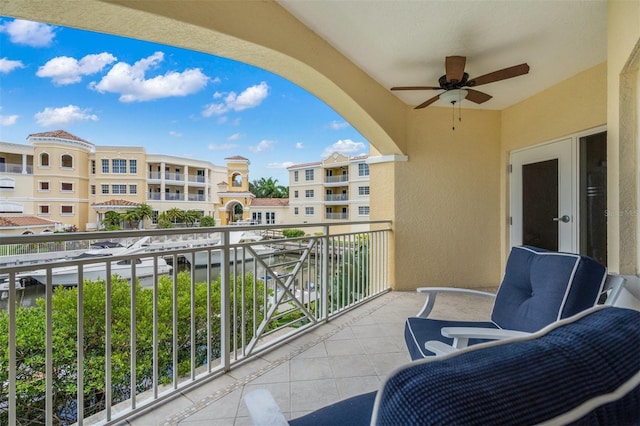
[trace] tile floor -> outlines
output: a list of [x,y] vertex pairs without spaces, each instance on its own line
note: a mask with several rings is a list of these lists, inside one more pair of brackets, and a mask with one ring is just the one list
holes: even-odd
[[[240,426],[252,424],[242,397],[252,390],[263,388],[270,391],[286,418],[295,418],[345,398],[377,389],[382,378],[398,365],[410,361],[403,338],[404,320],[417,313],[424,302],[424,296],[411,292],[390,292],[365,304],[250,362],[235,368],[226,374],[195,389],[190,390],[144,414],[128,419],[125,424],[140,426],[156,425],[211,426],[223,425]],[[450,317],[473,320],[487,320],[491,307],[490,299],[440,295],[432,315],[438,317]]]

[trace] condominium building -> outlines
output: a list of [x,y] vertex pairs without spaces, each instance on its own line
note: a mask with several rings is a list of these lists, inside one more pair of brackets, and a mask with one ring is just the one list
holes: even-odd
[[293,165],[288,168],[289,174],[289,203],[294,220],[305,222],[349,221],[368,220],[369,216],[369,196],[370,192],[369,175],[369,167],[366,161],[368,156],[349,157],[339,153],[335,152],[320,162]]
[[0,214],[32,216],[58,224],[57,229],[73,226],[82,231],[99,229],[106,211],[125,211],[144,203],[149,204],[154,211],[154,219],[161,212],[174,208],[185,210],[197,210],[206,215],[214,215],[217,196],[214,183],[227,177],[227,167],[217,166],[207,161],[157,154],[147,154],[144,147],[114,146],[98,146],[63,130],[28,135],[28,144],[0,143]]
[[62,130],[28,135],[28,144],[0,143],[0,218],[10,215],[11,219],[0,223],[0,234],[48,232],[71,227],[82,231],[101,230],[106,213],[110,211],[125,212],[145,203],[154,211],[149,226],[154,226],[160,213],[171,209],[194,210],[215,218],[218,225],[225,225],[238,222],[261,224],[330,223],[345,221],[369,220],[369,170],[366,156],[349,157],[339,153],[332,154],[320,162],[299,164],[289,167],[289,199],[257,199],[249,190],[249,159],[239,156],[226,157],[224,167],[206,161],[160,154],[147,154],[145,147],[125,146],[99,146]]

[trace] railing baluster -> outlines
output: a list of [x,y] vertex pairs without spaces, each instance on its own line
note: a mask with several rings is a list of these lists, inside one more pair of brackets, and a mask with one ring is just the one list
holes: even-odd
[[177,254],[173,254],[173,262],[174,268],[173,268],[172,305],[172,348],[173,350],[172,355],[173,362],[172,369],[173,389],[178,389],[178,348],[179,350],[178,341],[178,318],[179,314],[178,309],[178,280],[177,263],[178,259]]
[[107,422],[111,420],[112,406],[112,367],[111,363],[112,353],[112,296],[111,289],[112,285],[111,264],[110,262],[106,262],[106,269],[105,273],[106,277],[105,284],[105,370],[105,398],[106,418]]
[[9,328],[8,343],[8,355],[9,365],[8,378],[9,382],[8,405],[8,416],[9,424],[13,425],[17,424],[16,408],[17,406],[17,373],[16,344],[17,333],[16,324],[16,275],[14,271],[9,274],[8,303]]
[[158,348],[159,344],[158,339],[158,323],[159,319],[158,312],[158,280],[159,278],[157,273],[158,269],[158,257],[156,254],[153,258],[154,268],[153,277],[152,300],[152,316],[153,318],[152,329],[152,392],[154,400],[158,398],[158,375],[159,369],[158,356],[159,358]]
[[53,333],[52,300],[53,286],[52,269],[47,267],[46,276],[46,286],[45,295],[46,312],[45,319],[46,317],[45,356],[45,407],[46,405],[45,424],[49,426],[53,424],[53,352]]
[[136,393],[137,385],[136,363],[137,343],[137,329],[136,302],[137,298],[136,295],[137,291],[136,280],[136,258],[132,258],[131,263],[130,304],[130,382],[131,404],[131,410],[136,408],[137,391]]
[[197,343],[196,340],[196,290],[195,292],[196,284],[195,271],[196,267],[195,258],[195,252],[191,252],[190,273],[190,299],[191,315],[190,319],[191,325],[190,335],[191,351],[190,355],[191,359],[190,367],[190,376],[193,381],[196,376],[196,347]]
[[76,417],[78,426],[82,426],[84,422],[84,268],[80,265],[78,268],[77,307],[77,381],[77,410]]

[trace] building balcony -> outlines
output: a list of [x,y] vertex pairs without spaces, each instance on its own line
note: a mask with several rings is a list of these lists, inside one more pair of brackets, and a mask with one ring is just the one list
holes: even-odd
[[331,202],[342,202],[350,200],[348,194],[328,194],[326,195],[325,196],[325,201],[330,203]]
[[330,220],[347,220],[348,218],[348,213],[343,213],[325,213],[325,219]]
[[185,194],[181,193],[166,193],[165,191],[164,196],[164,200],[167,201],[184,201],[185,199]]
[[162,200],[162,193],[156,192],[151,192],[147,194],[147,200]]
[[[3,423],[118,424],[127,421],[140,424],[176,423],[193,415],[209,416],[212,409],[223,422],[246,415],[239,398],[245,386],[258,386],[260,379],[250,384],[249,377],[261,377],[271,383],[290,377],[285,412],[309,410],[353,392],[350,375],[362,376],[357,385],[367,389],[391,366],[409,359],[400,344],[402,332],[395,333],[398,348],[391,354],[388,343],[379,339],[392,333],[380,324],[374,331],[365,317],[381,309],[398,322],[417,311],[420,303],[417,298],[402,318],[390,311],[391,301],[398,299],[397,307],[409,305],[402,294],[389,294],[389,252],[390,221],[352,223],[376,229],[359,233],[332,233],[331,224],[310,224],[324,227],[324,233],[295,239],[240,242],[242,233],[269,231],[275,226],[219,227],[213,234],[198,228],[108,233],[111,240],[122,239],[123,247],[140,240],[127,250],[101,257],[34,259],[22,256],[20,263],[3,265],[0,272],[8,277],[6,296],[0,321],[7,321],[7,346],[0,349],[9,366],[1,375],[0,414]],[[85,241],[86,234],[56,234],[47,236],[7,237],[5,243],[30,245],[41,242]],[[356,346],[378,356],[377,361],[367,361],[367,370],[350,368],[357,358]],[[312,402],[301,399],[305,386],[318,386],[317,379],[334,390],[318,392]],[[33,297],[43,298],[44,302],[34,307]],[[318,362],[309,360],[322,347]],[[336,372],[325,379],[321,374],[330,371]],[[378,298],[393,296],[382,304]]]
[[204,184],[205,182],[205,176],[199,175],[195,175],[189,174],[188,177],[188,181],[191,183],[199,183]]
[[348,175],[341,175],[337,176],[325,176],[324,182],[325,186],[333,186],[331,187],[340,186],[345,186],[346,183],[348,183],[349,179]]
[[33,166],[29,165],[23,166],[22,164],[14,163],[0,163],[0,173],[15,174],[33,174]]
[[188,201],[208,201],[207,198],[207,196],[203,194],[188,194]]

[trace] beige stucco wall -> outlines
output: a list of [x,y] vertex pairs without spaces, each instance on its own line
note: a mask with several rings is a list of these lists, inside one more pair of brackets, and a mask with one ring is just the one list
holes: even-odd
[[607,86],[608,170],[608,209],[623,214],[609,216],[608,229],[608,244],[609,266],[612,271],[631,274],[639,272],[638,257],[638,193],[640,189],[638,185],[638,151],[640,127],[639,120],[640,86],[638,70],[640,66],[640,2],[636,1],[617,0],[608,2],[608,67]]

